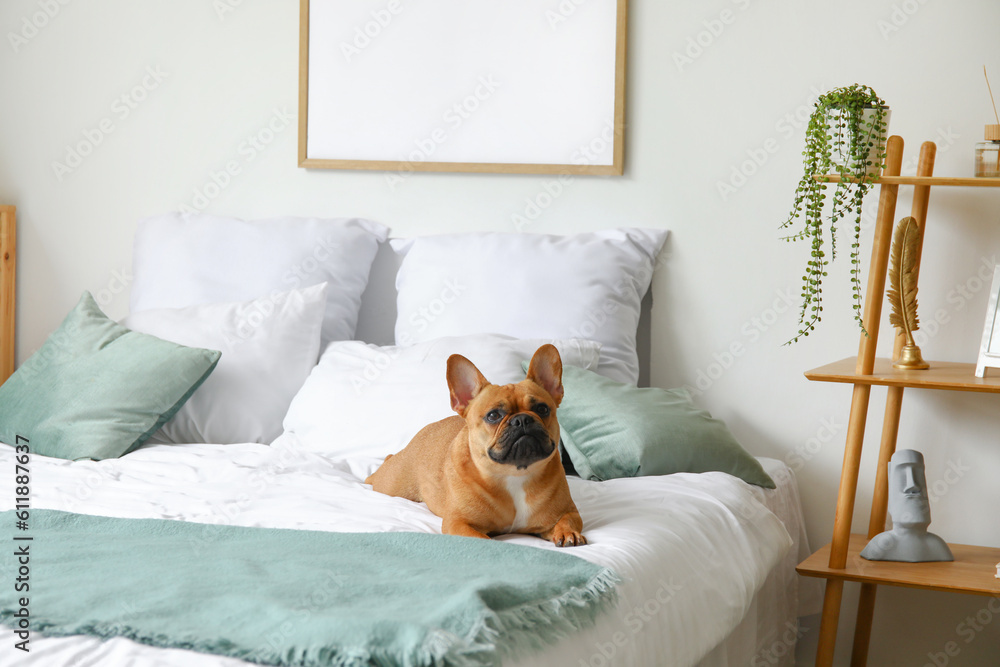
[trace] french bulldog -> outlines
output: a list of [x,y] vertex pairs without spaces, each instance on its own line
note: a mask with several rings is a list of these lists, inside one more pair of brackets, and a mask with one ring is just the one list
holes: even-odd
[[491,384],[468,358],[455,354],[448,358],[446,375],[452,406],[457,415],[432,423],[420,430],[403,450],[391,456],[366,480],[377,492],[425,503],[431,511],[443,519],[443,533],[482,538],[505,533],[535,534],[559,547],[585,545],[580,515],[571,497],[558,449],[560,433],[556,413],[563,396],[562,363],[556,347],[546,344],[534,352],[524,381],[500,386]]

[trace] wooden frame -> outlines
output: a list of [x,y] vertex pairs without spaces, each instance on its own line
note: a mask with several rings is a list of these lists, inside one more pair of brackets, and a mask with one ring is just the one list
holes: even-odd
[[15,356],[16,316],[16,218],[14,206],[0,206],[0,385],[14,372],[16,360]]
[[976,377],[981,378],[985,376],[986,367],[1000,368],[1000,322],[997,318],[998,310],[998,302],[1000,302],[1000,266],[996,266],[994,273],[985,321],[983,335],[975,373]]
[[[404,4],[402,0],[300,0],[298,166],[308,168],[379,170],[407,175],[414,171],[621,175],[624,170],[624,112],[627,0],[600,0],[544,6],[534,0],[496,2],[489,0],[438,0],[434,3]],[[493,58],[488,66],[517,68],[518,76],[507,77],[507,90],[464,125],[447,114],[480,94],[486,71],[455,57],[464,48],[492,37],[504,44],[539,45],[539,53],[553,60],[534,64],[530,56]],[[427,75],[427,86],[411,81],[413,71],[440,71],[442,67],[421,68],[416,64],[425,54],[430,63],[442,63],[441,43],[456,45],[448,50],[447,75]],[[504,40],[504,35],[520,30],[517,13],[535,12],[530,39]],[[323,35],[323,48],[315,35],[335,12],[342,12],[343,20],[336,22],[339,38]],[[329,82],[345,70],[354,74],[339,84]],[[561,45],[576,45],[578,52],[559,51]],[[597,99],[597,103],[575,103],[583,99]],[[332,57],[318,57],[321,47]],[[326,125],[317,125],[320,117],[329,119]],[[424,34],[430,25],[438,34]],[[613,25],[604,19],[613,12]],[[341,104],[346,98],[359,104]],[[310,52],[315,62],[310,71]]]

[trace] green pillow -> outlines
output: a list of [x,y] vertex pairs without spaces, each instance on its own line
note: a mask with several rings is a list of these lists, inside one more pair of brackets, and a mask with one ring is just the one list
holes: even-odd
[[729,473],[749,483],[768,488],[775,488],[775,484],[756,459],[743,449],[725,425],[694,405],[688,392],[683,389],[640,388],[617,382],[581,368],[566,365],[563,369],[564,398],[558,409],[563,445],[573,465],[581,477],[599,481],[613,478],[718,471]]
[[25,438],[32,453],[73,460],[115,458],[137,447],[169,420],[214,369],[222,353],[217,351],[186,347],[128,329],[107,318],[87,291],[47,342],[0,387],[0,441],[10,444],[24,443]]

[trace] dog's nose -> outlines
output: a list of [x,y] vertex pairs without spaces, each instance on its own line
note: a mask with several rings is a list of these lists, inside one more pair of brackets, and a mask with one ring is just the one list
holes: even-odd
[[524,414],[517,414],[510,419],[510,426],[521,429],[528,428],[534,420],[530,415]]

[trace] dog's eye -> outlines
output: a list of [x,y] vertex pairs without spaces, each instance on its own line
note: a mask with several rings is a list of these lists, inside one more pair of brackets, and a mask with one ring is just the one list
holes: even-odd
[[543,418],[547,418],[551,412],[550,408],[545,404],[537,404],[533,409],[536,414]]
[[494,424],[500,421],[503,417],[503,413],[499,410],[492,410],[485,416],[485,420],[490,424]]

